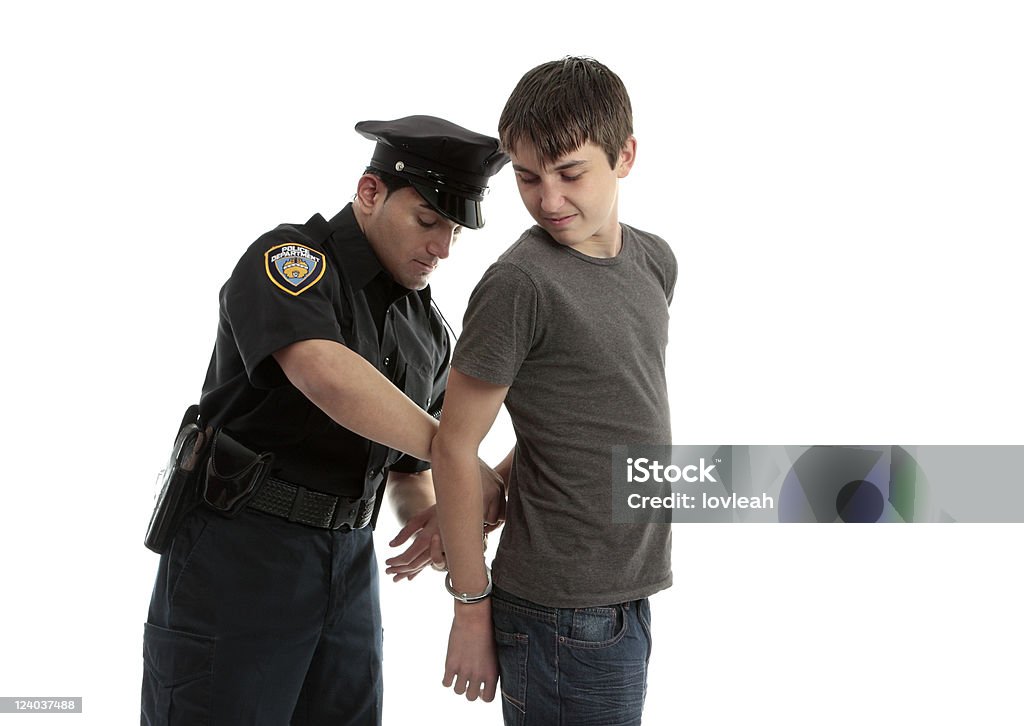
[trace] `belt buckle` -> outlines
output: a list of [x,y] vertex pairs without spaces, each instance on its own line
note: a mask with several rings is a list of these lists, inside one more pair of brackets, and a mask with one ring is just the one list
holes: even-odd
[[372,517],[375,497],[368,500],[350,498],[338,496],[330,528],[336,531],[351,531],[355,529],[360,529],[368,525]]
[[351,522],[352,524],[353,502],[344,497],[338,496],[336,502],[334,512],[332,518],[330,529],[336,531],[349,531],[352,529]]

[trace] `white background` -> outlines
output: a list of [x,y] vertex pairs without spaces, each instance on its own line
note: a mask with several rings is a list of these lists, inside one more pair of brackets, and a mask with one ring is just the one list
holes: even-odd
[[[184,406],[198,398],[215,335],[217,291],[244,247],[276,223],[332,214],[347,202],[372,146],[351,129],[356,122],[426,112],[492,133],[505,99],[523,71],[566,54],[594,55],[618,72],[632,93],[639,160],[621,187],[621,219],[669,239],[680,262],[668,355],[675,442],[691,444],[1021,444],[1020,255],[1024,190],[1024,22],[1013,2],[727,2],[678,4],[575,2],[291,4],[9,2],[0,13],[3,360],[0,696],[85,696],[83,716],[43,716],[32,723],[137,723],[142,629],[158,558],[141,546],[153,488]],[[817,526],[676,526],[674,588],[653,598],[655,642],[645,723],[1020,723],[1024,600],[1019,574],[1021,525]],[[382,582],[386,635],[385,723],[498,724],[499,704],[469,704],[439,687],[451,605],[435,572],[409,583]],[[486,230],[467,233],[434,279],[436,296],[457,328],[469,292],[487,264],[529,223],[507,171],[492,186]],[[377,541],[382,559],[396,525],[384,517]],[[507,425],[487,445],[492,455],[510,444]]]

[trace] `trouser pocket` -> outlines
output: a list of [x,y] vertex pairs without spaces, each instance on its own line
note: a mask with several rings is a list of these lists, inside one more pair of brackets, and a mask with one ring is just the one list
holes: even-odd
[[193,725],[209,724],[215,639],[211,637],[163,628],[146,622],[144,638],[144,668],[142,702],[142,724],[149,726]]
[[527,664],[529,652],[529,639],[526,634],[508,633],[495,628],[500,677],[500,689],[502,700],[504,723],[508,726],[518,726],[524,722],[526,708],[527,686]]

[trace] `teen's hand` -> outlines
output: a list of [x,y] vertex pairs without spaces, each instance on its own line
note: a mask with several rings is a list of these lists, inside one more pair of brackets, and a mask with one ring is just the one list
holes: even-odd
[[454,692],[458,695],[464,695],[470,702],[480,698],[486,702],[491,702],[496,694],[498,678],[498,667],[492,621],[490,600],[486,599],[480,602],[471,604],[455,603],[455,614],[450,632],[443,684],[446,688],[454,686]]

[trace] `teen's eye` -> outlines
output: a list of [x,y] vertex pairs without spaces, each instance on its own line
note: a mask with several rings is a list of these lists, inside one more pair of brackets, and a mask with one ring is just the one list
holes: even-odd
[[436,221],[426,221],[420,218],[417,218],[418,223],[422,228],[429,229],[435,227],[437,223]]
[[518,177],[519,181],[523,184],[530,185],[535,184],[539,181],[539,177],[531,176],[525,176],[520,174]]
[[567,175],[563,174],[562,179],[567,182],[573,182],[578,180],[584,175],[582,173],[575,175]]

